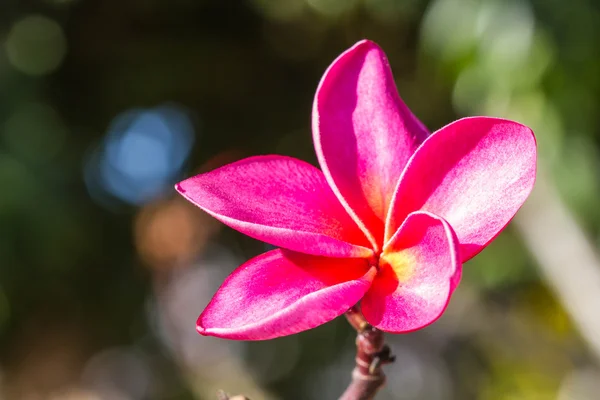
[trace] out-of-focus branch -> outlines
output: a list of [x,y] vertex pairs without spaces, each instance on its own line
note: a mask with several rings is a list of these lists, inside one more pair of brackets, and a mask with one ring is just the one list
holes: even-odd
[[345,315],[351,325],[356,329],[357,333],[356,346],[357,346],[356,365],[352,373],[352,381],[344,393],[339,400],[368,400],[373,399],[378,390],[385,384],[385,376],[381,367],[386,364],[394,361],[395,357],[391,355],[389,347],[384,344],[384,338],[383,333],[369,325],[358,308],[352,307]]
[[552,181],[543,171],[539,171],[535,189],[514,221],[529,248],[537,260],[543,275],[569,314],[598,361],[600,361],[600,303],[600,257],[571,213],[561,199]]

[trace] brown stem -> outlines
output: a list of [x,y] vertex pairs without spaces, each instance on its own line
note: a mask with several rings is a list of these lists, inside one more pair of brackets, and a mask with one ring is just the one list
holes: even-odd
[[356,365],[352,373],[352,381],[344,393],[339,400],[369,400],[373,399],[378,390],[385,384],[385,376],[381,367],[386,364],[394,362],[395,357],[391,355],[389,346],[384,344],[383,332],[376,329],[367,323],[359,309],[355,306],[346,312],[346,317],[351,325],[357,332],[356,344],[357,348]]

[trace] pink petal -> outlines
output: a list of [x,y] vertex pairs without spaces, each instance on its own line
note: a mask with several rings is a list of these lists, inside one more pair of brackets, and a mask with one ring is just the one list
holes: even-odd
[[477,254],[504,228],[527,198],[534,185],[536,170],[536,142],[533,133],[528,127],[512,121],[486,117],[474,117],[459,120],[448,125],[431,135],[419,148],[409,162],[397,188],[386,228],[386,239],[392,236],[405,217],[412,211],[425,210],[440,216],[450,223],[457,235],[461,246],[461,255],[463,262]]
[[410,214],[400,229],[385,247],[380,262],[380,270],[371,287],[361,302],[363,314],[369,323],[382,330],[396,333],[412,331],[429,325],[441,316],[447,305],[451,294],[459,283],[462,269],[458,252],[458,242],[450,225],[442,219],[429,213],[418,212]]
[[329,187],[321,171],[307,163],[293,158],[278,156],[259,156],[245,159],[186,180],[177,185],[177,189],[183,196],[208,213],[229,226],[251,237],[282,247],[310,254],[346,257],[369,257],[373,252],[367,248],[370,244],[355,223],[345,211]]
[[342,314],[359,301],[368,289],[375,274],[375,268],[369,268],[367,261],[362,259],[342,259],[311,256],[283,250],[274,250],[261,255],[247,262],[232,273],[217,292],[198,320],[197,329],[200,334],[240,340],[263,340],[292,334],[316,327]]
[[374,43],[366,40],[358,43],[338,57],[326,71],[317,90],[313,108],[313,137],[319,162],[328,181],[342,203],[354,217],[373,242],[381,247],[386,213],[398,180],[407,161],[420,142],[428,135],[427,130],[410,111],[399,97],[385,53]]

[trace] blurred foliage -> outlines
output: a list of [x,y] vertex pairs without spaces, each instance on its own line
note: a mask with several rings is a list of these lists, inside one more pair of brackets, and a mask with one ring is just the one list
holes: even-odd
[[[0,399],[160,399],[213,398],[216,388],[245,393],[255,399],[334,399],[348,382],[353,356],[353,332],[342,319],[296,336],[260,343],[238,343],[199,337],[194,330],[195,319],[226,274],[244,260],[265,250],[264,245],[224,228],[174,195],[171,185],[179,179],[252,154],[280,153],[314,162],[309,120],[312,97],[324,69],[339,53],[364,36],[378,42],[387,53],[402,97],[432,131],[461,116],[483,114],[512,118],[532,126],[536,130],[542,162],[590,238],[600,244],[600,52],[600,5],[592,0],[262,0],[233,1],[201,0],[4,0],[0,7],[0,321]],[[421,332],[389,339],[400,360],[389,369],[389,382],[380,399],[482,399],[486,400],[591,399],[597,396],[600,374],[560,302],[542,282],[530,253],[511,226],[490,247],[465,267],[465,277],[444,318]]]

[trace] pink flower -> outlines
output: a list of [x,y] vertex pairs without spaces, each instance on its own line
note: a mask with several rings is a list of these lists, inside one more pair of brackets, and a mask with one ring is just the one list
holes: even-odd
[[317,89],[312,114],[313,140],[322,171],[298,159],[275,155],[251,157],[181,182],[176,188],[183,196],[214,217],[238,231],[281,248],[261,255],[243,264],[228,277],[197,321],[197,330],[202,334],[234,339],[255,340],[274,338],[310,329],[338,317],[360,301],[363,314],[372,325],[384,331],[399,333],[423,328],[440,317],[459,282],[463,263],[477,254],[504,228],[524,202],[533,187],[536,170],[536,143],[532,130],[518,123],[498,118],[475,117],[458,120],[431,134],[399,98],[385,54],[374,42],[361,41],[338,57],[325,73]]

